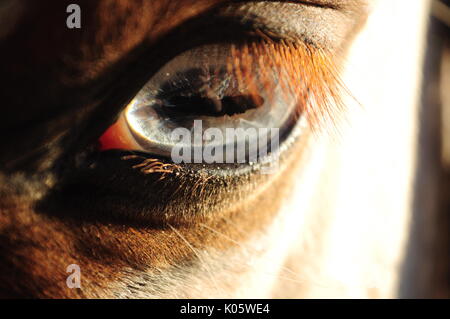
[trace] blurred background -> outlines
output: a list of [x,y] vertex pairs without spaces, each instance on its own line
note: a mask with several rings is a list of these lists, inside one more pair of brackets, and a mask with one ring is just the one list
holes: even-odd
[[[414,233],[411,237],[413,242],[409,245],[417,247],[408,252],[408,257],[416,260],[415,265],[406,270],[406,276],[415,279],[408,282],[408,287],[402,287],[403,297],[412,298],[450,298],[450,260],[449,231],[450,221],[449,217],[450,207],[450,0],[433,0],[427,42],[426,62],[424,72],[422,115],[424,122],[420,135],[420,142],[425,143],[424,148],[433,160],[420,162],[419,176],[416,182],[422,184],[421,193],[417,193],[415,197],[417,213],[414,217]],[[434,183],[426,183],[435,179],[439,180],[437,189],[433,188]],[[423,158],[423,154],[419,154],[418,159]]]

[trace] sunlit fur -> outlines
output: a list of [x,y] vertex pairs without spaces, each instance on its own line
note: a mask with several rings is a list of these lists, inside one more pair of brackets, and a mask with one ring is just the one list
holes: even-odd
[[[272,40],[266,34],[264,40],[256,41],[239,46],[232,45],[230,60],[228,64],[229,73],[234,74],[242,85],[249,88],[249,92],[262,86],[270,98],[270,93],[276,85],[281,85],[285,95],[285,99],[288,103],[293,98],[297,100],[296,117],[305,117],[310,127],[316,131],[321,128],[329,132],[335,130],[340,117],[345,109],[342,99],[344,95],[348,93],[339,77],[338,57],[334,56],[324,48],[311,45],[298,41]],[[264,36],[264,32],[260,31],[260,35]]]

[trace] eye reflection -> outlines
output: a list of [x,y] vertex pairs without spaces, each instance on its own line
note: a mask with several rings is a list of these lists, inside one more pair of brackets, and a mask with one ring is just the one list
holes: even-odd
[[154,107],[159,107],[162,114],[172,118],[177,116],[177,113],[187,116],[206,116],[215,117],[245,113],[247,110],[263,106],[264,100],[260,95],[254,94],[246,94],[237,88],[236,83],[226,71],[222,70],[198,69],[192,69],[184,73],[175,75],[175,79],[182,79],[180,80],[170,80],[161,86],[161,92],[156,95]]
[[[193,129],[194,121],[202,120],[202,129],[216,128],[225,135],[226,129],[244,129],[277,128],[283,134],[291,129],[294,122],[295,109],[298,102],[295,94],[286,90],[287,84],[283,82],[284,70],[273,65],[268,65],[261,59],[246,60],[235,55],[238,49],[230,45],[214,45],[201,47],[186,52],[178,56],[161,68],[138,94],[125,111],[123,116],[131,135],[142,148],[163,155],[168,155],[176,141],[171,139],[171,132],[178,128]],[[248,140],[248,143],[256,142]]]

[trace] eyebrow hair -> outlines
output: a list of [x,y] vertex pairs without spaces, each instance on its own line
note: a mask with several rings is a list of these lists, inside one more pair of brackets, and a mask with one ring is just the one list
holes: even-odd
[[355,1],[343,0],[292,0],[295,2],[299,2],[307,4],[315,5],[320,6],[332,8],[340,8],[344,6],[345,5],[349,5],[347,4],[351,3]]

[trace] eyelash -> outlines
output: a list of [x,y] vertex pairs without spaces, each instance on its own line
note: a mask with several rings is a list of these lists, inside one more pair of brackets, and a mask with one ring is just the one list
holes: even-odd
[[[258,59],[260,67],[259,73],[267,83],[272,79],[273,74],[270,70],[283,70],[286,75],[283,79],[284,89],[293,91],[294,95],[300,98],[296,111],[297,116],[304,115],[311,129],[316,132],[323,131],[332,131],[336,129],[339,118],[345,109],[343,102],[343,96],[349,93],[339,76],[339,71],[337,65],[333,60],[330,53],[323,49],[298,41],[288,41],[284,40],[274,41],[267,37],[263,41],[244,44],[242,48],[233,50],[234,54],[229,69],[239,73],[254,64],[254,58]],[[248,75],[253,73],[249,70]]]

